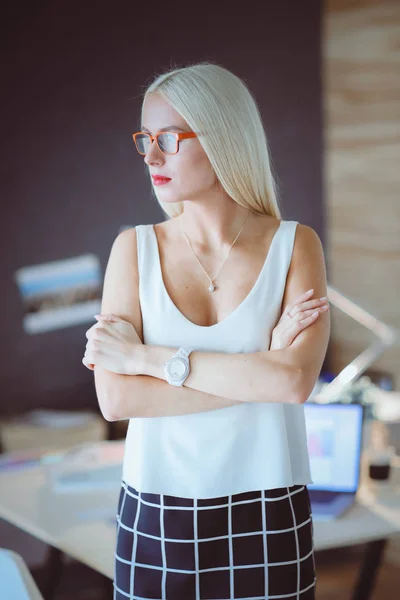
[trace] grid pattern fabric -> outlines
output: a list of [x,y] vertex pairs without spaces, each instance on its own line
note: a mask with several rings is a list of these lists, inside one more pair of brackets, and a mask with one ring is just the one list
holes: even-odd
[[303,485],[248,492],[219,498],[192,499],[139,492],[122,481],[118,507],[114,583],[114,600],[273,600],[315,600],[316,581],[314,555],[313,527],[308,489]]

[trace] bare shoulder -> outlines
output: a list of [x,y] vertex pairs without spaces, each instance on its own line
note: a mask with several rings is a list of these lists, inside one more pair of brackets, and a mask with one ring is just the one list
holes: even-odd
[[113,273],[118,274],[121,278],[124,274],[130,276],[130,277],[126,284],[132,283],[131,278],[132,278],[136,281],[138,277],[137,246],[137,235],[136,228],[132,227],[119,233],[113,242],[107,267],[107,270],[112,269]]
[[136,228],[130,228],[118,234],[113,243],[105,272],[101,308],[101,313],[112,313],[132,323],[141,339],[142,337],[142,324],[138,286],[139,280],[137,256],[137,235]]
[[[293,246],[293,250],[288,277],[294,277],[297,281],[301,282],[302,278],[302,272],[311,276],[316,277],[315,285],[309,287],[314,287],[316,294],[321,290],[321,296],[325,294],[326,290],[326,278],[324,250],[319,236],[315,230],[310,226],[299,223],[296,228],[296,233]],[[308,283],[304,282],[305,286]]]
[[120,232],[117,236],[114,241],[114,245],[116,242],[117,244],[122,246],[131,244],[136,241],[137,234],[136,229],[136,227],[131,227]]
[[315,230],[311,227],[304,224],[298,223],[296,229],[296,233],[294,247],[293,251],[297,253],[302,252],[308,252],[311,250],[323,252],[323,247],[319,236]]

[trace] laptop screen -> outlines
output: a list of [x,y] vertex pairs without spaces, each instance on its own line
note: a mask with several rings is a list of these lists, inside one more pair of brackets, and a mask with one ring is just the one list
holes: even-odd
[[307,442],[310,460],[311,475],[313,483],[307,485],[308,489],[313,489],[335,491],[347,491],[356,492],[358,485],[361,449],[362,445],[363,405],[357,404],[341,404],[337,403],[321,404],[308,402],[304,403],[307,435]]

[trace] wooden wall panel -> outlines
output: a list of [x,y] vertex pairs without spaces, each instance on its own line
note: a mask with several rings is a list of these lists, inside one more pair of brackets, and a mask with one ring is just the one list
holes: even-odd
[[[324,20],[324,57],[325,165],[325,180],[327,211],[327,256],[330,283],[347,296],[388,324],[400,329],[400,37],[400,2],[332,1],[326,4]],[[373,336],[362,327],[332,308],[332,337],[330,351],[331,366],[336,372],[367,346]],[[393,375],[396,389],[400,388],[400,345],[387,351],[371,368],[386,371]]]

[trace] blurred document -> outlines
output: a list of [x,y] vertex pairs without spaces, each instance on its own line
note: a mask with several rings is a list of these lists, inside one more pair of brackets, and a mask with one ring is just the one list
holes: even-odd
[[24,311],[23,327],[26,333],[34,334],[72,326],[87,322],[94,321],[94,314],[100,312],[101,308],[102,280],[99,260],[93,253],[72,258],[20,268],[14,276],[23,301]]

